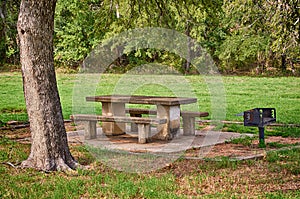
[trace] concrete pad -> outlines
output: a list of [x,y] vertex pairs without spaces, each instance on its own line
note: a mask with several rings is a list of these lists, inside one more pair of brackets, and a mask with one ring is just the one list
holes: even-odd
[[[83,143],[94,147],[111,150],[119,150],[132,152],[143,153],[174,153],[183,152],[188,149],[205,147],[223,143],[231,139],[246,136],[254,136],[251,134],[244,134],[228,132],[224,132],[208,130],[202,130],[204,131],[197,130],[195,136],[184,136],[182,128],[180,131],[180,134],[171,141],[165,141],[152,139],[149,143],[141,144],[138,143],[138,138],[137,133],[132,133],[130,132],[123,135],[111,136],[107,136],[103,134],[101,128],[97,128],[97,138],[90,140],[84,140],[84,131],[80,130],[67,133],[69,142],[74,142]],[[155,129],[152,128],[151,132],[155,132]]]

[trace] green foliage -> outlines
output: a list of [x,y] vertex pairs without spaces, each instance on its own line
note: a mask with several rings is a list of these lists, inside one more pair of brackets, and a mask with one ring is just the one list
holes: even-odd
[[299,2],[296,0],[285,0],[283,1],[275,1],[271,3],[267,2],[264,7],[268,14],[272,16],[267,24],[272,31],[270,31],[271,39],[272,37],[272,42],[271,46],[272,50],[280,55],[286,55],[288,59],[292,59],[299,58],[299,36],[300,38],[299,31],[300,26],[299,19]]
[[223,21],[230,25],[228,27],[229,33],[226,37],[226,39],[219,50],[218,54],[223,63],[223,67],[227,67],[230,69],[234,69],[237,67],[247,68],[252,65],[252,68],[257,67],[257,73],[264,72],[269,67],[275,67],[279,68],[283,66],[282,56],[284,55],[285,59],[284,62],[288,62],[289,67],[294,70],[295,65],[299,59],[299,33],[296,27],[299,29],[299,22],[297,22],[296,12],[296,1],[269,1],[236,0],[232,1],[224,1],[224,8],[223,6],[226,16]]
[[21,0],[13,0],[9,1],[1,1],[0,6],[0,27],[1,25],[0,32],[0,59],[1,64],[2,62],[12,64],[18,64],[19,62],[19,51],[17,41],[17,23],[18,13],[20,5]]
[[235,35],[229,36],[225,40],[220,47],[217,53],[222,61],[224,61],[223,66],[224,68],[228,68],[230,70],[239,69],[246,70],[252,67],[257,64],[258,56],[263,53],[267,51],[268,47],[268,38],[264,38],[263,36],[256,36],[250,35],[248,36],[244,34]]
[[102,30],[105,29],[105,18],[103,12],[105,15],[106,5],[102,4],[100,0],[91,0],[87,1],[75,0],[70,1],[66,0],[62,0],[57,3],[55,18],[55,60],[59,63],[65,64],[69,66],[77,66],[100,41],[103,36]]
[[[249,71],[255,74],[289,74],[296,75],[299,68],[300,53],[299,48],[299,12],[297,8],[297,0],[287,1],[266,1],[238,0],[230,1],[226,0],[202,1],[189,0],[181,1],[159,1],[153,0],[147,1],[125,0],[89,0],[85,1],[77,0],[61,0],[57,2],[55,18],[55,32],[54,39],[55,59],[56,65],[77,68],[96,46],[115,35],[130,29],[152,27],[162,27],[176,30],[195,41],[186,41],[189,48],[188,56],[193,57],[197,56],[197,45],[201,44],[211,56],[221,71],[226,72]],[[132,44],[128,41],[123,47],[116,50],[120,57],[115,61],[107,72],[123,73],[135,66],[147,63],[159,63],[170,65],[185,74],[198,72],[187,61],[172,52],[165,52],[158,49],[132,49]],[[4,29],[5,38],[0,36],[0,40],[5,41],[0,44],[0,49],[6,50],[7,63],[18,63],[19,50],[17,46],[16,27],[20,0],[5,1],[7,10],[4,21]],[[174,41],[175,45],[179,41]],[[291,72],[286,72],[287,68]],[[114,46],[110,47],[115,50]]]
[[[63,0],[58,2],[55,20],[55,61],[69,65],[78,65],[98,43],[103,42],[103,39],[110,38],[115,35],[129,29],[138,28],[142,28],[150,26],[159,27],[163,27],[177,30],[198,41],[213,51],[220,42],[218,36],[220,34],[214,31],[219,25],[220,21],[216,16],[221,10],[222,1],[218,0],[213,3],[210,1],[183,1],[179,2],[167,1],[152,1],[136,2],[132,0],[114,1],[110,1],[106,0],[101,2],[97,1],[81,1],[75,0],[68,2]],[[117,71],[116,67],[120,67],[119,72],[124,72],[131,69],[132,66],[146,63],[157,62],[173,66],[179,70],[185,72],[190,69],[181,68],[181,64],[182,60],[177,56],[173,56],[173,54],[155,49],[135,49],[130,46],[135,45],[129,42],[124,47],[116,49],[121,57],[115,61],[115,67],[113,71]],[[215,45],[214,40],[219,43]],[[203,34],[202,30],[206,30]]]

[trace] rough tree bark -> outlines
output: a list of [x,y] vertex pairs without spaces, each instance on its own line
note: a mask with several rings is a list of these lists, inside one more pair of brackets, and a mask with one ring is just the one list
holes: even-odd
[[70,153],[67,141],[67,137],[62,115],[62,111],[58,91],[54,67],[53,50],[54,14],[55,10],[56,0],[22,0],[21,3],[18,21],[18,30],[22,71],[24,93],[30,125],[32,139],[31,152],[27,160],[22,162],[22,167],[29,167],[47,171],[60,170],[75,169],[78,165]]

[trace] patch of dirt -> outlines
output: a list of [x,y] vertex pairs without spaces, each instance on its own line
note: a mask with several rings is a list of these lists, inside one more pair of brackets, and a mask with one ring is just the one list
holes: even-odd
[[190,159],[197,158],[207,158],[224,157],[228,157],[232,158],[239,157],[243,156],[243,157],[256,155],[264,153],[264,149],[261,149],[257,147],[250,147],[239,144],[224,143],[222,144],[218,144],[211,147],[206,147],[199,149],[193,149],[187,150],[186,155],[185,153],[186,158]]
[[[285,146],[286,145],[300,145],[300,138],[281,137],[273,136],[267,136],[269,137],[265,138],[266,148],[260,148],[258,139],[253,140],[251,144],[250,145],[236,144],[225,142],[227,143],[218,144],[210,147],[206,147],[199,149],[193,149],[187,150],[186,155],[187,158],[204,157],[206,158],[225,157],[235,158],[240,157],[256,157],[265,155],[267,151],[278,149],[277,145]],[[277,143],[275,144],[270,146],[269,143]]]
[[[1,127],[0,130],[0,136],[4,136],[10,139],[19,141],[17,140],[29,139],[31,136],[29,125],[25,124],[19,124],[15,125],[10,125],[5,127]],[[75,131],[76,129],[76,127],[70,122],[65,122],[65,127],[67,132],[70,131]]]
[[279,172],[275,172],[270,169],[268,162],[262,161],[256,161],[254,165],[244,164],[239,164],[236,169],[232,169],[232,167],[222,166],[218,165],[218,163],[214,161],[196,160],[183,160],[170,165],[171,166],[162,169],[159,174],[167,173],[170,172],[176,176],[177,183],[181,186],[177,193],[191,196],[191,198],[196,197],[201,197],[201,195],[224,193],[232,193],[236,194],[235,196],[231,195],[235,198],[262,198],[261,193],[270,193],[278,191],[282,192],[299,190],[300,184],[299,175],[294,175],[285,171]]

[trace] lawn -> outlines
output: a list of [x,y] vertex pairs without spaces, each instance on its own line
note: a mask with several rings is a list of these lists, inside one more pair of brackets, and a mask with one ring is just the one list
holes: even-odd
[[300,193],[299,189],[300,185],[300,149],[285,150],[268,153],[265,158],[261,160],[233,161],[225,157],[217,161],[208,159],[196,160],[192,160],[180,159],[167,165],[161,169],[145,173],[129,173],[114,170],[108,166],[94,159],[94,158],[84,146],[71,146],[71,151],[75,158],[83,165],[88,165],[90,169],[84,170],[80,169],[76,171],[68,172],[54,172],[50,173],[40,172],[30,169],[13,168],[10,164],[11,163],[16,165],[26,158],[29,152],[30,148],[29,144],[22,144],[3,137],[0,140],[0,176],[1,180],[0,191],[0,198],[111,198],[224,198],[300,198]]
[[[196,197],[201,198],[300,198],[300,150],[297,146],[292,149],[283,149],[279,151],[269,152],[261,159],[242,161],[233,161],[227,157],[223,157],[216,159],[199,159],[195,160],[180,158],[174,162],[168,164],[163,168],[145,173],[131,173],[113,170],[110,166],[98,161],[90,152],[86,146],[78,145],[70,145],[73,156],[83,165],[88,165],[88,169],[66,172],[41,172],[30,169],[22,169],[13,167],[29,156],[30,144],[15,141],[6,137],[0,132],[0,176],[1,180],[0,189],[0,198],[192,198]],[[226,120],[235,121],[242,121],[242,118],[234,115],[245,110],[258,107],[273,107],[277,109],[278,122],[285,124],[300,124],[300,118],[298,114],[300,109],[300,79],[293,77],[236,77],[226,76],[222,78],[225,94]],[[122,75],[101,74],[101,82],[89,81],[97,84],[95,94],[109,94],[134,89],[134,94],[153,95],[179,95],[173,92],[172,88],[178,89],[183,96],[190,93],[197,97],[199,104],[198,109],[212,113],[212,107],[210,89],[201,76],[180,76],[171,77],[145,76],[141,79],[131,77],[125,81],[130,81],[131,88],[123,83]],[[22,88],[22,76],[18,73],[0,73],[0,121],[5,122],[12,120],[27,120],[26,112]],[[64,117],[68,119],[73,110],[72,105],[73,93],[79,92],[73,86],[80,82],[75,74],[58,74],[57,77]],[[298,140],[300,136],[299,129],[281,127],[277,130],[271,129],[266,134],[291,136]],[[248,132],[251,128],[235,125],[225,125],[224,130]],[[242,144],[251,146],[249,138],[232,140],[233,144]],[[281,145],[277,142],[268,144],[280,148],[295,145]],[[159,84],[147,84],[147,77]],[[91,105],[83,103],[81,108],[87,107],[88,111]],[[121,90],[116,89],[116,85],[120,85]],[[96,111],[101,111],[98,106]],[[94,86],[90,85],[87,90]],[[252,130],[257,132],[256,127]]]
[[[68,119],[74,109],[72,106],[73,100],[90,88],[95,87],[96,91],[92,91],[93,94],[108,94],[125,93],[147,95],[167,95],[197,97],[199,106],[191,108],[206,111],[211,113],[212,109],[218,106],[218,102],[212,102],[213,98],[209,90],[210,88],[203,77],[199,76],[160,76],[150,75],[131,77],[113,74],[102,74],[99,81],[91,81],[85,80],[84,87],[80,86],[78,92],[79,78],[74,74],[58,74],[57,77],[64,118]],[[222,107],[226,113],[226,117],[224,119],[232,121],[242,121],[243,117],[238,117],[235,115],[251,108],[274,107],[277,111],[277,122],[285,124],[300,124],[300,118],[299,114],[300,106],[300,78],[294,77],[257,77],[223,76],[220,88],[224,87],[225,94],[219,96],[223,98]],[[22,78],[20,73],[0,73],[0,97],[1,101],[0,106],[0,119],[3,123],[9,120],[27,120],[25,104],[22,89]],[[90,107],[91,103],[84,102],[79,106],[86,107]],[[96,106],[97,111],[101,112],[100,106]],[[152,84],[146,83],[151,81]]]

